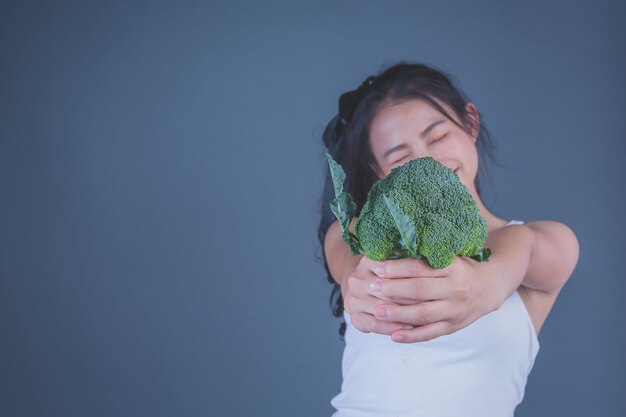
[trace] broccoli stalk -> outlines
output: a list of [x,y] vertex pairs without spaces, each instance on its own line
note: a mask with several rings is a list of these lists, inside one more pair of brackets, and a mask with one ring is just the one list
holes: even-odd
[[328,161],[335,191],[335,198],[330,205],[333,213],[339,221],[343,240],[351,249],[353,256],[362,253],[374,260],[380,260],[410,257],[420,259],[425,258],[434,268],[443,268],[449,265],[456,256],[468,256],[478,261],[487,261],[491,251],[483,246],[487,236],[487,226],[468,190],[453,172],[432,158],[420,158],[393,169],[387,177],[376,182],[369,191],[367,200],[356,223],[354,234],[348,229],[356,211],[356,205],[350,194],[342,191],[346,177],[342,168],[327,154]]

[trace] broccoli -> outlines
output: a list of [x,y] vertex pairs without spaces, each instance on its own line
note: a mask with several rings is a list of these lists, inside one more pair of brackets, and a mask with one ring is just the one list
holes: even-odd
[[487,236],[487,223],[480,214],[473,198],[454,172],[430,157],[418,158],[392,170],[387,177],[376,182],[369,191],[367,199],[354,226],[354,233],[350,232],[349,225],[356,212],[356,206],[350,194],[342,191],[346,172],[327,154],[336,197],[330,205],[341,226],[343,240],[349,245],[354,256],[361,253],[376,261],[409,257],[427,260],[430,265],[436,268],[444,268],[452,263],[456,256],[467,256],[479,261],[487,260],[491,251],[483,246]]

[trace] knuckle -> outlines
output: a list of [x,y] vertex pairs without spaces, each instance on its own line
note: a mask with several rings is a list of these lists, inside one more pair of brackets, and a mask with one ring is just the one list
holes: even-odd
[[369,328],[368,330],[366,323],[366,320],[364,320],[363,315],[359,314],[359,315],[352,316],[351,320],[354,327],[362,332],[367,333],[369,332]]
[[461,328],[460,324],[466,321],[467,318],[470,312],[466,310],[467,309],[459,308],[449,322],[451,330],[451,331],[455,331]]
[[415,280],[414,283],[414,293],[419,297],[424,297],[428,295],[428,287],[424,281],[420,280]]
[[[373,312],[374,316],[371,317],[375,317],[377,313],[381,319],[384,320],[389,320],[394,317],[393,312],[393,308],[386,304],[381,304],[376,307],[375,307]],[[385,314],[383,315],[381,317],[381,314]]]
[[419,324],[426,324],[431,322],[432,318],[432,312],[430,309],[426,308],[421,308],[423,309],[418,310],[418,314],[417,316]]
[[372,332],[379,333],[379,334],[384,333],[385,323],[381,322],[377,320],[373,317],[371,317],[370,320],[370,329]]
[[374,261],[369,258],[365,256],[363,256],[359,262],[357,266],[360,270],[366,273],[372,270],[372,269],[375,265],[375,261]]
[[401,291],[397,286],[396,282],[390,280],[386,280],[381,282],[381,289],[380,293],[381,297],[378,297],[384,300],[389,300],[393,299],[398,298],[399,294]]
[[380,277],[392,277],[397,275],[398,271],[397,265],[400,260],[386,260],[381,262],[378,266],[376,274]]
[[349,288],[354,288],[357,284],[359,280],[359,278],[355,275],[350,275],[347,280]]
[[377,326],[376,325],[376,320],[373,316],[369,316],[369,315],[365,317],[365,326],[368,332],[375,331],[376,331]]
[[415,276],[419,276],[422,274],[423,266],[423,261],[421,261],[417,259],[411,259],[410,262],[410,269],[411,275]]
[[382,295],[388,295],[389,291],[390,291],[389,286],[389,284],[383,279],[379,279],[380,286],[380,290],[378,292]]

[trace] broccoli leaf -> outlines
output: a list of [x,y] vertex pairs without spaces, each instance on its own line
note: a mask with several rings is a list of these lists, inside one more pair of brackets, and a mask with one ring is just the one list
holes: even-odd
[[343,169],[338,163],[334,161],[332,157],[327,153],[326,155],[329,166],[334,188],[336,197],[339,197],[342,192],[343,192],[343,188],[346,177],[345,171]]
[[364,252],[359,242],[357,237],[353,234],[348,231],[343,233],[342,238],[342,239],[350,248],[353,256],[355,256],[359,254]]
[[394,200],[386,195],[383,195],[384,200],[393,218],[397,228],[401,236],[401,243],[405,249],[407,249],[412,256],[417,255],[417,241],[416,243],[417,236],[415,224],[411,218],[406,214]]
[[350,223],[356,212],[356,205],[349,193],[342,192],[338,197],[331,201],[330,206],[333,213],[338,220],[342,231],[342,239],[351,249],[353,256],[363,252],[357,237],[349,231]]
[[336,198],[331,201],[330,206],[331,210],[335,216],[339,221],[341,228],[343,234],[349,231],[349,226],[356,212],[356,204],[349,193],[341,192]]
[[330,203],[331,210],[339,222],[342,232],[342,240],[349,245],[353,255],[357,255],[364,252],[358,239],[349,229],[350,224],[356,213],[357,206],[352,197],[349,193],[343,192],[343,187],[346,175],[342,167],[333,160],[331,156],[327,153],[327,157],[336,197]]

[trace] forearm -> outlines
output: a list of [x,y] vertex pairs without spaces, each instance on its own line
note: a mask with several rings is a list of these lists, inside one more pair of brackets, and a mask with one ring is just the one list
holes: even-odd
[[329,229],[326,236],[324,247],[326,260],[332,277],[341,288],[343,294],[346,282],[348,277],[354,270],[358,264],[360,259],[363,255],[353,256],[349,247],[343,241],[341,237],[341,231],[338,222],[334,222]]
[[489,235],[486,244],[492,251],[492,258],[484,265],[487,270],[486,275],[493,280],[492,285],[500,291],[500,303],[510,296],[520,285],[550,294],[557,294],[573,272],[579,256],[579,247],[575,234],[566,226],[560,223],[552,221],[535,221],[522,225],[507,226]]
[[481,265],[485,270],[485,276],[492,280],[491,286],[497,291],[496,298],[497,304],[494,308],[498,309],[510,295],[521,285],[522,285],[527,273],[534,242],[534,236],[532,231],[527,227],[523,225],[511,225],[503,228],[495,232],[490,233],[485,245],[492,250],[492,254],[489,260]]

